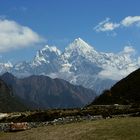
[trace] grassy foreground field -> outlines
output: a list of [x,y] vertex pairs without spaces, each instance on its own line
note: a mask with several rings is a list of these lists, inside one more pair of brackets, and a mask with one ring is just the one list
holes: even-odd
[[116,118],[104,120],[91,121],[87,121],[69,124],[62,125],[48,126],[44,127],[40,127],[25,131],[13,133],[0,133],[0,140],[140,140],[140,118],[135,118],[129,117],[131,118]]

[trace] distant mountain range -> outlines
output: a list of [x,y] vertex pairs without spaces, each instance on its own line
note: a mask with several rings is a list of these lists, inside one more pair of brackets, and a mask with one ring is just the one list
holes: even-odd
[[33,109],[38,109],[57,108],[71,108],[82,107],[87,104],[91,102],[96,96],[95,92],[93,90],[84,88],[85,87],[73,85],[66,81],[61,79],[55,78],[57,79],[52,79],[46,76],[41,75],[39,76],[35,76],[35,75],[20,79],[16,78],[16,77],[9,73],[4,73],[0,78],[1,79],[6,82],[8,86],[12,89],[13,93],[13,96],[18,98],[27,106]]
[[110,89],[103,92],[103,94],[102,94],[93,101],[91,105],[94,104],[140,104],[140,69],[139,69],[135,71],[129,75],[125,78],[121,80],[117,83]]
[[3,80],[0,80],[0,112],[11,112],[20,111],[24,111],[28,109],[28,108],[19,101],[18,98],[14,97],[12,91]]
[[77,85],[81,85],[87,88],[95,89],[98,94],[99,94],[105,89],[109,88],[119,80],[138,68],[139,68],[140,65],[137,59],[133,58],[132,55],[134,50],[133,49],[129,47],[125,47],[123,51],[117,54],[111,53],[98,52],[95,49],[80,38],[77,39],[76,39],[69,45],[65,48],[64,52],[62,52],[57,48],[54,46],[50,46],[46,45],[44,48],[38,51],[32,61],[28,62],[25,61],[23,62],[18,63],[14,65],[9,62],[7,63],[0,63],[0,73],[2,74],[6,72],[7,71],[13,74],[18,77],[26,77],[32,75],[44,75],[48,76],[52,78],[58,78],[66,80],[73,84]]

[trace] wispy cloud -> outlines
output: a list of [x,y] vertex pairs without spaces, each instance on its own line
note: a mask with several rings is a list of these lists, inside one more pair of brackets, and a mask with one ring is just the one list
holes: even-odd
[[128,27],[134,25],[139,26],[140,28],[140,16],[130,16],[126,17],[119,22],[118,23],[116,22],[111,22],[111,19],[110,18],[106,18],[105,20],[100,22],[97,26],[94,27],[94,30],[97,32],[104,32],[113,31],[118,28],[123,27]]
[[101,22],[96,26],[94,28],[95,31],[100,32],[112,31],[120,26],[120,24],[116,23],[110,22],[110,18],[106,18],[105,20]]
[[8,17],[5,15],[0,15],[0,19],[6,19]]
[[24,6],[16,7],[17,6],[13,7],[10,9],[11,11],[20,12],[25,12],[29,9],[28,8]]
[[30,28],[26,26],[23,26],[14,21],[5,19],[0,19],[0,52],[2,52],[9,51],[13,49],[17,49],[27,47],[31,47],[33,44],[41,42],[43,39],[35,32]]
[[23,6],[19,8],[24,12],[26,12],[28,10],[27,7]]
[[[117,65],[115,66],[110,64],[105,65],[104,69],[98,74],[98,76],[104,79],[105,78],[106,80],[106,78],[114,80],[119,80],[126,76],[135,70],[139,68],[140,62],[140,57],[136,58],[136,51],[133,46],[125,46],[123,50],[124,51],[122,51],[115,55],[116,54],[112,55],[116,57],[110,57],[111,60],[115,62],[116,60],[116,63],[113,63]],[[122,60],[124,65],[122,65],[121,66]]]
[[136,24],[140,24],[140,16],[135,16],[131,17],[133,16],[129,16],[125,18],[121,21],[121,24],[126,27]]

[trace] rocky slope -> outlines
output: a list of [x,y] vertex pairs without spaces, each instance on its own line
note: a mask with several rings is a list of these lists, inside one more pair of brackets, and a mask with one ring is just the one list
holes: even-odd
[[140,104],[140,69],[139,69],[135,71],[129,75],[125,78],[121,80],[117,83],[110,89],[103,92],[104,93],[99,96],[99,97],[94,100],[92,104],[138,104],[136,105]]
[[6,73],[1,76],[1,77],[13,90],[14,95],[19,97],[20,99],[24,101],[25,104],[35,109],[57,108],[66,108],[81,107],[87,104],[92,101],[95,97],[96,95],[94,91],[89,89],[87,89],[81,86],[75,86],[64,80],[56,78],[57,79],[52,79],[46,76],[41,75],[39,76],[35,76],[35,75],[27,77],[22,79],[18,79],[9,73]]
[[6,85],[4,81],[0,79],[0,112],[12,112],[19,111],[23,111],[27,110],[27,106],[26,108],[17,98],[13,96],[12,90]]

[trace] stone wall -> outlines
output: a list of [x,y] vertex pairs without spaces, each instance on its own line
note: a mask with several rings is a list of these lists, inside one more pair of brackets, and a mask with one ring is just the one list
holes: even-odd
[[[52,120],[54,121],[40,122],[27,122],[27,124],[29,129],[38,127],[51,125],[66,124],[71,123],[78,122],[86,120],[97,120],[102,119],[104,118],[100,115],[98,116],[94,116],[88,115],[86,116],[69,116],[56,119]],[[0,131],[6,131],[4,132],[9,131],[10,131],[10,124],[12,123],[0,123]]]

